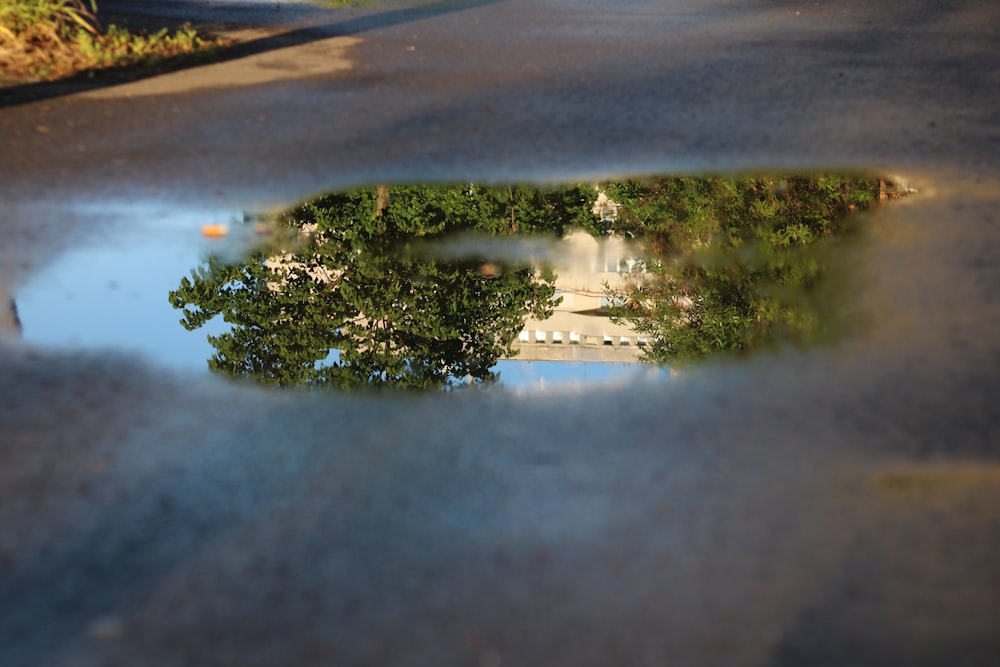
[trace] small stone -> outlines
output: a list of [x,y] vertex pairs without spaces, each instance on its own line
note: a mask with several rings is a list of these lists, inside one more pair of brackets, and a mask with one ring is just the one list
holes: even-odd
[[88,634],[93,638],[99,641],[109,642],[119,639],[124,635],[124,625],[121,619],[115,616],[105,616],[95,619],[88,628]]

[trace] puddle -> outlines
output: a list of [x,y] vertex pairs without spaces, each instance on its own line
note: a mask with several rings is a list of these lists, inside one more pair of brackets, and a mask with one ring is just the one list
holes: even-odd
[[839,302],[850,286],[840,259],[861,236],[858,212],[898,193],[884,179],[822,174],[802,177],[684,178],[660,177],[544,189],[523,186],[451,185],[381,186],[328,194],[287,211],[265,215],[240,213],[155,220],[101,246],[69,252],[14,295],[23,340],[41,346],[133,352],[163,366],[251,379],[275,386],[443,388],[489,385],[528,390],[668,379],[671,369],[716,355],[742,356],[773,347],[813,345],[834,339],[848,327]]

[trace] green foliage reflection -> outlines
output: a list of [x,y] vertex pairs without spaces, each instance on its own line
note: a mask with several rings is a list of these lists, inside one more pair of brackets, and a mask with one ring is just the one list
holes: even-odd
[[406,253],[408,244],[465,230],[500,236],[533,231],[561,235],[569,228],[581,228],[596,236],[615,235],[636,240],[647,252],[643,271],[609,287],[610,316],[647,338],[646,360],[669,363],[700,358],[715,352],[744,354],[776,342],[809,342],[826,333],[831,269],[824,249],[834,237],[846,234],[845,215],[878,199],[880,180],[819,175],[810,177],[666,178],[621,181],[551,190],[521,187],[441,186],[376,187],[327,195],[281,215],[278,222],[292,230],[310,230],[312,242],[290,250],[259,252],[236,266],[212,259],[191,273],[169,297],[174,307],[183,310],[182,326],[193,331],[220,314],[233,328],[210,340],[216,351],[208,365],[215,371],[275,385],[438,387],[493,380],[496,360],[514,355],[513,343],[527,316],[543,319],[552,313],[556,276],[527,267],[488,263],[489,256],[459,263]]
[[849,231],[848,213],[871,205],[886,185],[878,179],[820,175],[811,177],[703,178],[670,178],[607,184],[607,195],[621,205],[612,232],[644,239],[655,259],[647,264],[648,273],[625,282],[612,316],[633,326],[638,333],[648,336],[647,360],[668,363],[697,359],[718,352],[744,354],[774,343],[797,344],[813,342],[827,336],[831,319],[828,314],[836,295],[831,274],[837,267],[827,259],[832,239]]
[[328,195],[281,216],[282,225],[313,230],[313,244],[284,253],[260,252],[238,266],[214,260],[192,272],[169,297],[173,306],[184,311],[182,326],[193,331],[220,314],[233,326],[229,332],[209,339],[217,351],[208,362],[212,370],[276,385],[309,384],[347,388],[378,385],[420,388],[448,386],[463,381],[487,382],[495,378],[491,369],[500,357],[513,355],[512,345],[528,314],[542,319],[552,313],[553,276],[537,273],[530,267],[492,265],[484,272],[482,262],[450,262],[402,253],[405,243],[467,229],[492,234],[562,229],[579,223],[596,196],[592,188],[545,192],[514,187],[485,188],[469,186],[378,187]]

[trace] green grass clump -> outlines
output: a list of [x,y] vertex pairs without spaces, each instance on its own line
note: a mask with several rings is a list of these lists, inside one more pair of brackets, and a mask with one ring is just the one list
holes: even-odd
[[64,39],[78,30],[94,33],[97,29],[96,12],[96,3],[92,0],[88,2],[81,0],[7,0],[0,8],[0,37],[9,40],[23,39],[38,35],[47,35],[53,38]]
[[143,64],[153,64],[188,54],[204,53],[222,44],[220,40],[206,39],[188,26],[170,34],[166,29],[152,33],[134,33],[113,24],[103,31],[98,20],[96,0],[2,0],[0,7],[0,78],[53,80],[89,70]]
[[209,48],[213,45],[189,26],[185,26],[173,33],[163,29],[154,33],[136,34],[116,25],[110,25],[107,31],[95,34],[82,31],[76,35],[76,45],[79,51],[91,64],[91,68],[117,67],[138,64],[153,64],[164,59],[184,54],[192,54]]
[[0,6],[0,74],[11,76],[37,76],[43,78],[51,74],[59,75],[75,71],[80,65],[74,42],[79,34],[98,34],[96,5],[79,0],[8,0]]

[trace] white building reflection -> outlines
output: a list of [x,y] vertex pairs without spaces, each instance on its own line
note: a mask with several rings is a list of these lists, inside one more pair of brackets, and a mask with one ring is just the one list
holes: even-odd
[[561,239],[554,260],[556,297],[563,297],[552,316],[544,320],[529,318],[514,344],[518,360],[531,361],[616,362],[637,362],[647,340],[626,324],[612,322],[609,312],[614,294],[643,271],[644,263],[624,240],[612,238],[597,239],[585,232],[577,231]]

